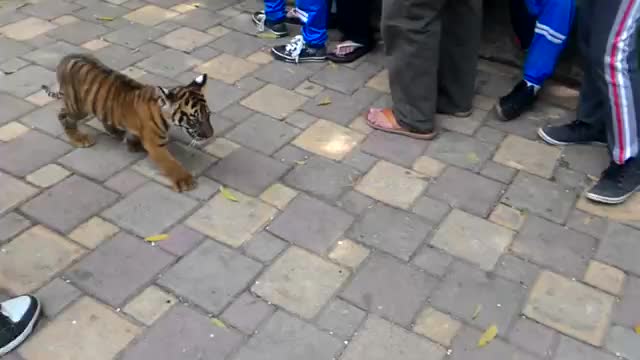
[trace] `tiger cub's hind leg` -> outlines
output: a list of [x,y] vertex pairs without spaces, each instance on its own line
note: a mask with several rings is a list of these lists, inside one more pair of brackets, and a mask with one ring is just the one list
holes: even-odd
[[121,140],[125,138],[126,131],[120,129],[116,127],[103,122],[103,127],[107,133],[116,138],[119,140]]
[[139,137],[133,134],[129,133],[127,133],[125,137],[125,141],[127,146],[128,151],[133,153],[140,152],[144,152],[146,151]]
[[66,108],[62,108],[58,114],[58,118],[69,140],[73,146],[82,148],[94,146],[95,140],[90,136],[78,130],[78,122],[87,116],[84,114],[70,114]]

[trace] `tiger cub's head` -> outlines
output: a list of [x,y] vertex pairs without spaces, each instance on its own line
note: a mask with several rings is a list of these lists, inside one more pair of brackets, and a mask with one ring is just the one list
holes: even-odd
[[211,113],[204,95],[204,91],[207,81],[207,74],[202,74],[195,79],[188,85],[169,88],[158,87],[158,100],[162,110],[163,116],[174,125],[179,127],[195,141],[199,141],[210,138],[214,135],[214,130],[210,121]]

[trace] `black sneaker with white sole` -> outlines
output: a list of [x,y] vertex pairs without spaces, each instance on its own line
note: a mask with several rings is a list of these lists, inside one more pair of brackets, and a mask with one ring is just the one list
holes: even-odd
[[606,204],[618,204],[622,203],[630,197],[636,191],[640,189],[640,159],[636,158],[630,158],[622,165],[612,162],[609,166],[602,174],[598,182],[590,189],[586,193],[586,197],[593,201]]
[[306,44],[302,36],[298,35],[293,38],[288,44],[273,47],[271,51],[274,58],[278,60],[292,63],[321,62],[326,60],[327,54],[326,47],[316,48],[311,47]]
[[256,26],[258,32],[257,36],[261,37],[265,37],[280,38],[288,36],[289,34],[288,28],[284,20],[280,22],[274,23],[267,21],[264,11],[255,12],[252,16],[252,20]]
[[601,145],[607,143],[607,139],[606,130],[601,126],[595,126],[589,123],[580,120],[576,120],[567,124],[556,126],[549,126],[538,129],[538,134],[542,140],[551,145],[561,146],[575,144],[594,144]]
[[40,302],[35,298],[31,296],[20,296],[0,303],[0,357],[10,352],[26,340],[33,330],[39,317],[41,310]]
[[523,80],[514,87],[510,93],[500,98],[495,108],[500,120],[505,121],[510,121],[516,119],[526,111],[532,108],[537,98],[537,92],[535,86],[529,85]]

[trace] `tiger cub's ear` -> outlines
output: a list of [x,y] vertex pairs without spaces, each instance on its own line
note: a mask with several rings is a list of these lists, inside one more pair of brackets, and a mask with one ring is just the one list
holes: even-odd
[[206,85],[208,77],[206,73],[203,73],[194,79],[189,85],[189,87],[194,87],[199,89],[202,90]]

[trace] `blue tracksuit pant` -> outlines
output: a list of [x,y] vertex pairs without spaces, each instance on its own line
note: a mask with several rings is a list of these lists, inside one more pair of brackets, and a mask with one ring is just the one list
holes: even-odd
[[530,16],[536,19],[533,37],[529,46],[524,69],[524,79],[534,85],[541,86],[545,80],[553,74],[558,59],[560,54],[565,47],[575,13],[575,0],[511,0],[514,1],[524,1]]
[[[298,16],[303,23],[302,34],[306,44],[312,47],[324,47],[327,40],[327,25],[328,9],[326,0],[297,0],[296,5]],[[267,22],[276,22],[283,21],[286,15],[285,0],[265,0],[265,11]]]

